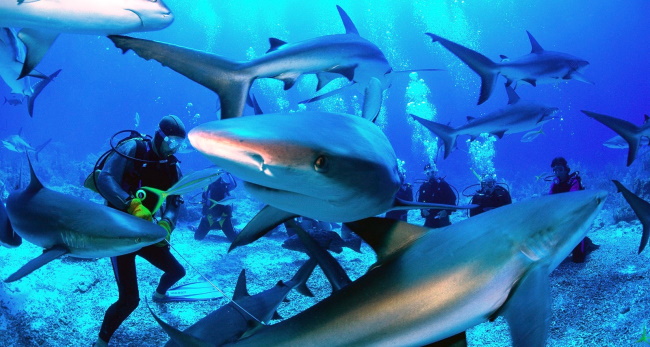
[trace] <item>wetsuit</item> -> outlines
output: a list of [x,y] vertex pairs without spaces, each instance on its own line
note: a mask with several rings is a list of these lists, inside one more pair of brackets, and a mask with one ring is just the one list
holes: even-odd
[[194,238],[197,240],[203,240],[210,230],[216,230],[221,229],[230,242],[234,241],[236,234],[232,221],[232,205],[226,205],[219,202],[230,196],[230,191],[235,188],[236,184],[232,181],[226,181],[220,176],[216,181],[209,185],[206,191],[204,191],[202,196],[203,206],[202,212],[203,216],[195,233]]
[[[413,201],[413,192],[411,184],[406,183],[402,184],[395,197],[405,201]],[[396,220],[407,221],[408,211],[406,210],[393,210],[386,212],[385,217],[387,218]]]
[[[549,194],[553,194],[583,190],[584,188],[581,182],[581,178],[577,172],[570,174],[566,182],[560,182],[558,178],[554,179],[549,191]],[[581,263],[585,261],[586,256],[590,249],[594,245],[590,238],[586,237],[572,250],[572,260],[577,263]]]
[[[453,205],[456,203],[456,195],[449,184],[442,178],[431,178],[420,186],[418,193],[418,202],[435,203]],[[422,216],[425,220],[424,226],[431,228],[438,228],[450,225],[450,219],[449,214],[454,211],[447,211],[448,213],[445,217],[439,217],[438,213],[444,210],[436,209],[428,209],[428,215],[425,215],[422,211]]]
[[[106,311],[99,335],[102,340],[108,342],[113,334],[125,319],[137,308],[140,299],[136,273],[135,258],[138,254],[165,273],[161,276],[156,292],[164,294],[172,285],[185,276],[185,270],[170,252],[170,246],[164,242],[145,247],[135,252],[128,254],[111,258],[113,268],[119,292],[118,300],[109,307]],[[132,198],[139,187],[146,186],[166,190],[180,179],[181,174],[177,159],[173,156],[168,157],[165,163],[142,163],[113,153],[107,160],[98,178],[97,186],[102,195],[107,199],[107,205],[122,211],[126,211]],[[122,153],[132,157],[154,161],[161,161],[151,147],[150,140],[129,140],[120,145],[117,149]],[[168,221],[173,231],[182,202],[179,195],[167,196],[160,219]],[[145,199],[142,204],[151,210],[153,206]],[[142,154],[137,148],[136,141],[141,141],[140,148],[145,148]]]
[[512,203],[511,197],[508,191],[504,187],[497,185],[490,194],[487,194],[482,190],[477,191],[473,197],[472,196],[471,204],[476,204],[480,206],[473,209],[470,209],[469,213],[470,217],[474,216],[492,209]]

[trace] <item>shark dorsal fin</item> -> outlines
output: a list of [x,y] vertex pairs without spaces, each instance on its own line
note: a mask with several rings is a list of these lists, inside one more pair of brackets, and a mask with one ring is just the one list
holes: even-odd
[[348,227],[370,245],[376,253],[378,259],[377,263],[382,263],[392,255],[408,246],[423,235],[429,231],[429,229],[403,222],[390,219],[373,217],[357,221],[344,224]]
[[269,50],[266,53],[272,52],[276,50],[287,43],[288,42],[275,38],[269,38],[269,42],[270,46]]
[[236,285],[235,291],[233,295],[233,302],[242,298],[249,297],[250,295],[247,289],[246,278],[246,274],[245,269],[242,269],[238,278]]
[[509,105],[517,103],[520,99],[520,98],[518,95],[512,87],[508,85],[506,85],[506,89],[508,97],[508,103]]
[[531,45],[531,53],[540,53],[544,52],[544,50],[537,41],[530,33],[531,32],[526,31],[530,41]]
[[356,27],[349,16],[347,14],[339,5],[337,5],[337,9],[339,13],[345,28],[346,32],[346,34],[354,34],[359,35],[358,31]]
[[36,192],[43,188],[45,188],[44,187],[36,175],[34,170],[30,159],[28,155],[27,157],[30,170],[30,176],[31,176],[29,185],[26,189],[26,191]]

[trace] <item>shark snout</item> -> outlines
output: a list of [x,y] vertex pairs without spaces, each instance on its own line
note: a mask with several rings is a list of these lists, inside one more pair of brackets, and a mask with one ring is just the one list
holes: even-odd
[[163,29],[170,25],[174,20],[174,16],[170,9],[160,0],[137,0],[137,2],[131,8],[125,9],[135,14],[140,19],[140,30],[144,31],[159,30]]

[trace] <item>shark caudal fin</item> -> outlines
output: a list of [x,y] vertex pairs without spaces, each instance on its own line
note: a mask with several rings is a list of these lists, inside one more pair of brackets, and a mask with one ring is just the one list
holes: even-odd
[[616,186],[619,192],[621,192],[623,196],[630,206],[642,224],[642,237],[638,252],[640,254],[646,246],[650,237],[650,203],[649,203],[632,193],[617,180],[611,180]]
[[444,158],[446,159],[453,150],[455,149],[457,136],[454,129],[448,126],[443,124],[437,123],[424,119],[411,114],[412,117],[432,132],[442,140],[444,144]]
[[240,117],[243,112],[251,85],[256,76],[250,75],[240,68],[242,64],[213,54],[170,44],[118,35],[111,35],[107,37],[125,53],[129,50],[133,51],[139,56],[147,60],[153,59],[192,80],[215,92],[220,99],[222,119]]
[[499,74],[499,65],[483,55],[477,52],[453,42],[431,33],[426,33],[426,35],[430,36],[434,42],[438,42],[444,47],[459,58],[481,77],[481,87],[480,96],[478,102],[479,105],[486,101],[490,96],[496,84],[497,78]]
[[33,115],[34,103],[36,98],[42,91],[61,71],[61,68],[53,73],[48,77],[39,81],[39,82],[35,84],[33,94],[30,96],[28,96],[28,112],[31,118]]
[[628,151],[627,166],[631,165],[635,159],[641,139],[639,127],[627,121],[617,118],[592,112],[588,111],[582,110],[584,114],[598,121],[611,129],[624,139],[628,144]]

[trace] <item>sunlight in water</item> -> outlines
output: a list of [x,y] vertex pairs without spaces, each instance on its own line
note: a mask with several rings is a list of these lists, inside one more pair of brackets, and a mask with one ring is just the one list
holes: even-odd
[[487,133],[483,133],[473,141],[469,140],[466,141],[468,146],[469,158],[471,167],[476,173],[482,177],[489,175],[495,175],[496,173],[493,160],[496,153],[495,144],[497,138]]
[[[405,92],[406,109],[406,113],[415,115],[425,119],[434,121],[437,113],[435,106],[428,101],[428,96],[432,93],[423,79],[419,78],[416,72],[409,73],[410,81]],[[413,130],[412,143],[412,149],[413,153],[426,153],[426,157],[429,163],[434,165],[438,149],[438,138],[434,136],[432,132],[417,123],[413,118],[409,116],[408,121]]]

